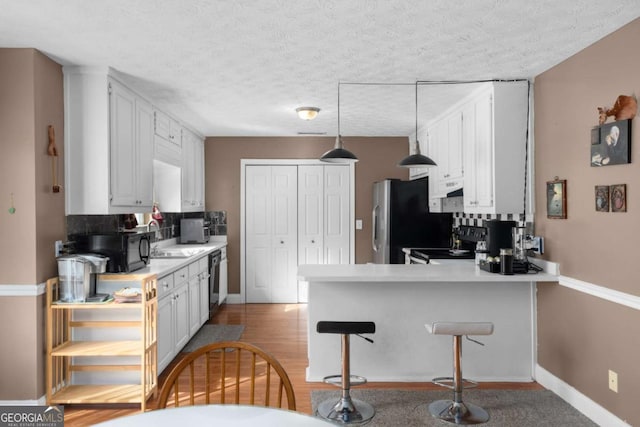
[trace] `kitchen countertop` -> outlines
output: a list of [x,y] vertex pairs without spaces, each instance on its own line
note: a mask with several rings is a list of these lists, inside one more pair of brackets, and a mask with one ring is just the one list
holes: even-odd
[[542,272],[526,274],[503,275],[498,273],[490,273],[482,270],[476,266],[474,260],[434,260],[429,265],[416,264],[351,264],[329,265],[299,265],[298,270],[298,279],[310,282],[430,282],[548,282],[558,281],[557,264],[537,260],[533,262],[546,270]]
[[[135,277],[146,276],[154,274],[158,277],[162,277],[190,264],[194,261],[208,255],[215,250],[223,248],[227,245],[227,240],[226,236],[212,236],[209,242],[204,244],[178,244],[175,238],[151,244],[152,248],[156,246],[163,249],[174,248],[206,248],[207,250],[189,257],[181,258],[151,258],[149,263],[145,268],[139,269],[126,275],[128,277]],[[103,280],[116,279],[126,276],[121,274],[102,274],[98,276]]]

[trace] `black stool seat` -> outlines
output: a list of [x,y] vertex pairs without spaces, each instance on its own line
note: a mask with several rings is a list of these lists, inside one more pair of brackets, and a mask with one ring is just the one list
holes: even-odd
[[347,334],[370,334],[375,333],[375,323],[368,321],[360,322],[362,321],[319,321],[317,324],[317,332],[320,333]]

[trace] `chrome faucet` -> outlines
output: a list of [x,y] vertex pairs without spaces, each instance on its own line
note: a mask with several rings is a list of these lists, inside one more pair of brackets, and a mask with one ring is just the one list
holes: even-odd
[[151,219],[147,225],[147,232],[151,232],[152,225],[156,225],[155,236],[156,241],[161,239],[160,226],[159,222],[155,219]]

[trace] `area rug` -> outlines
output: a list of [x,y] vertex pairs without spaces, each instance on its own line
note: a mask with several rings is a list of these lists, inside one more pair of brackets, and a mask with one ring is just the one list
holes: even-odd
[[201,347],[215,342],[228,341],[235,341],[239,339],[244,329],[243,325],[206,324],[205,324],[201,328],[191,339],[182,350],[182,352],[192,352]]
[[[589,419],[552,392],[547,390],[530,391],[516,390],[465,390],[463,400],[476,404],[488,411],[491,420],[481,426],[491,427],[498,426],[530,427],[551,426],[573,427],[598,426]],[[428,404],[435,400],[452,398],[452,391],[411,391],[388,389],[351,389],[351,397],[371,403],[377,411],[374,417],[366,426],[377,427],[451,426],[453,425],[435,418],[428,412]],[[340,391],[328,390],[312,390],[311,401],[314,414],[320,402],[328,398],[340,398]]]

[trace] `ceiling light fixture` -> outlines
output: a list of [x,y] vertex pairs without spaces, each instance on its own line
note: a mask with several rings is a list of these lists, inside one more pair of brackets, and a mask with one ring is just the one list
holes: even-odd
[[303,120],[312,120],[316,118],[321,108],[306,106],[304,107],[299,107],[294,111],[296,111],[299,118]]
[[340,133],[340,81],[338,84],[338,107],[337,111],[338,115],[338,132],[333,149],[323,154],[320,158],[321,161],[332,163],[354,163],[358,161],[358,158],[352,153],[344,148],[344,145]]
[[415,87],[415,141],[413,145],[413,150],[410,149],[413,153],[401,160],[397,165],[398,167],[413,168],[424,168],[438,165],[430,158],[421,154],[418,139],[418,83],[416,80]]

